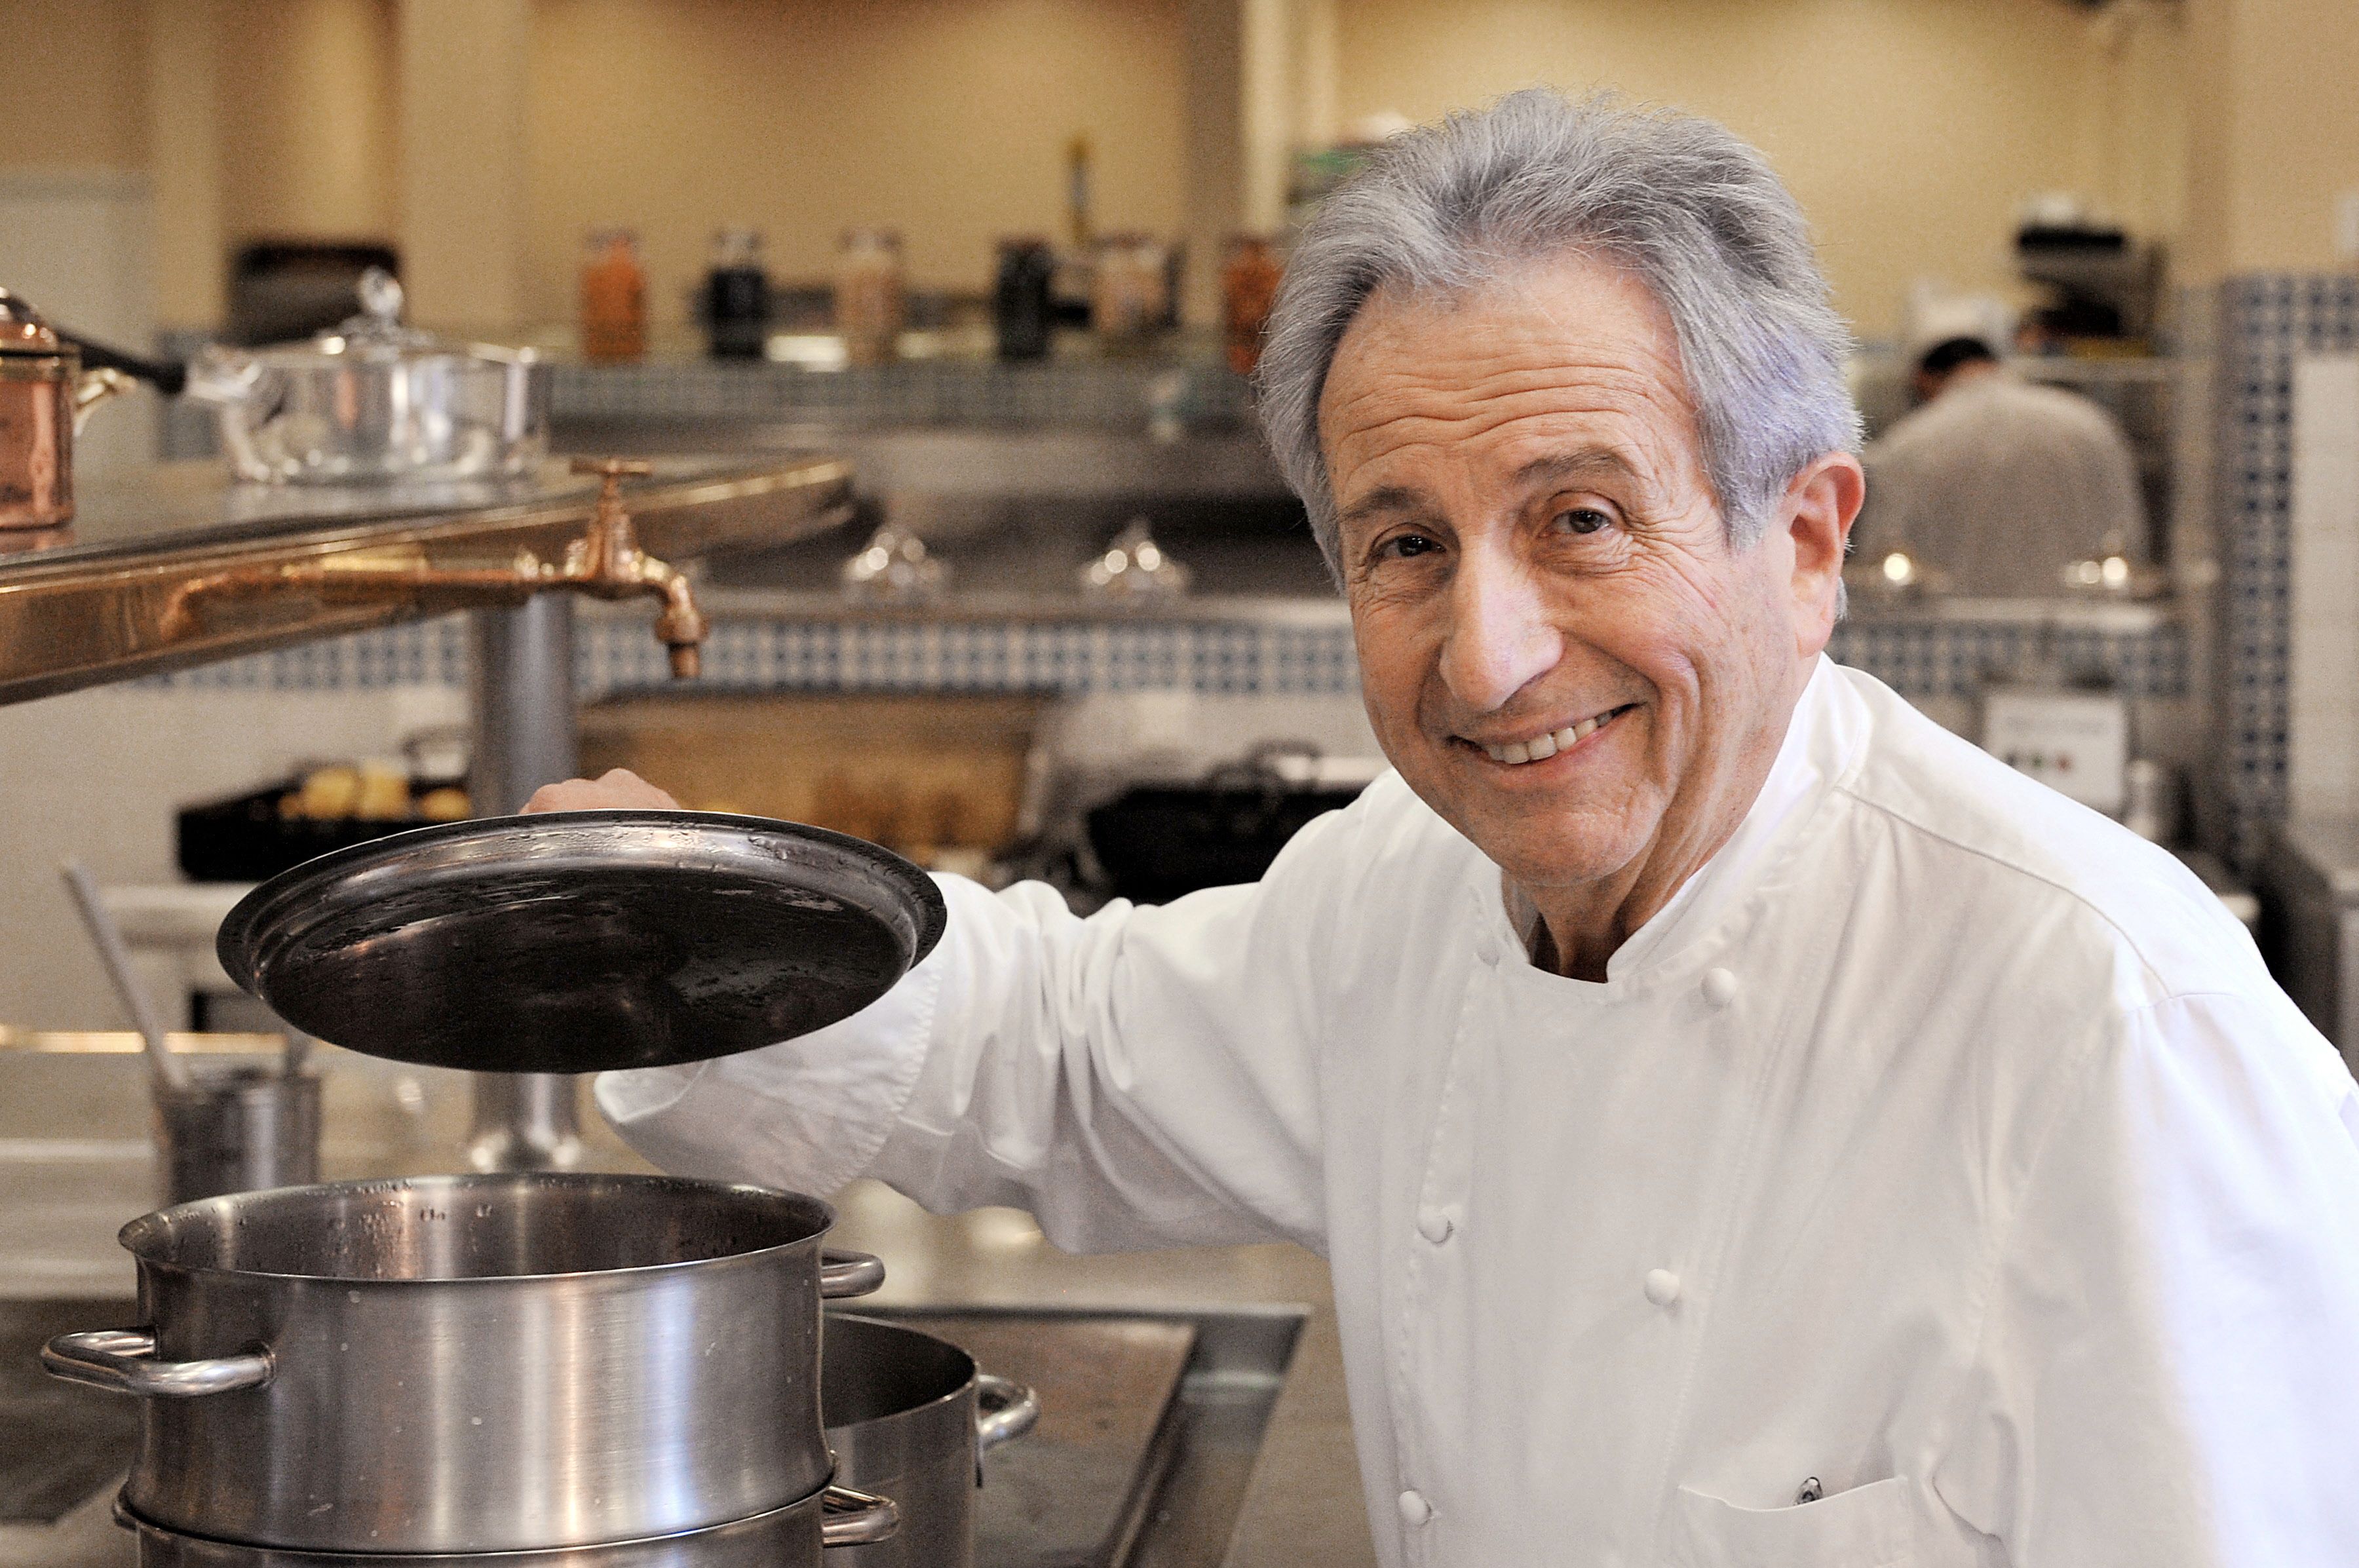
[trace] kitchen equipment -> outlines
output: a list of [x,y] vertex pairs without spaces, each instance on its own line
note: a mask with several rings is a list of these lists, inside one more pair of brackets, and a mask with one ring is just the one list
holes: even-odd
[[939,939],[946,915],[940,890],[918,868],[879,846],[813,827],[757,818],[684,811],[604,811],[487,819],[412,831],[325,855],[263,884],[234,908],[222,926],[217,950],[227,974],[296,1027],[345,1048],[395,1060],[504,1073],[579,1073],[696,1061],[775,1043],[851,1016],[890,988]]
[[2098,811],[2120,817],[2126,802],[2130,717],[2126,700],[2115,691],[2071,689],[2036,683],[1991,685],[1983,692],[1984,749],[2017,769]]
[[1250,376],[1257,366],[1263,339],[1283,271],[1275,245],[1265,236],[1241,234],[1231,237],[1222,270],[1225,356],[1231,371],[1238,376]]
[[1174,299],[1172,246],[1144,234],[1118,234],[1105,236],[1095,247],[1092,289],[1092,327],[1103,349],[1114,354],[1143,354],[1169,321]]
[[473,1553],[633,1541],[749,1519],[811,1497],[832,1475],[819,1412],[819,1300],[863,1294],[882,1283],[883,1266],[867,1255],[820,1253],[833,1212],[816,1198],[649,1175],[541,1172],[346,1182],[214,1198],[135,1219],[119,1237],[137,1261],[140,1327],[59,1335],[42,1352],[53,1375],[142,1398],[143,1436],[123,1495],[136,1517],[162,1529],[226,1541],[330,1552]]
[[891,1538],[897,1511],[892,1501],[831,1486],[821,1492],[766,1513],[693,1531],[594,1546],[443,1553],[321,1552],[224,1541],[163,1529],[140,1518],[118,1495],[114,1521],[136,1535],[140,1568],[822,1568],[843,1563],[842,1556],[821,1557],[826,1550]]
[[114,368],[84,368],[78,348],[60,336],[27,301],[0,288],[0,535],[60,529],[73,519],[72,448],[74,436],[97,403],[131,387],[131,379]]
[[548,369],[531,350],[452,343],[400,324],[403,289],[389,272],[373,267],[360,279],[361,313],[308,341],[254,350],[210,347],[189,368],[186,395],[218,408],[222,441],[240,478],[270,483],[356,484],[467,479],[522,474],[547,454],[549,418]]
[[297,1035],[290,1037],[287,1063],[277,1069],[244,1063],[201,1062],[195,1067],[186,1086],[155,1084],[166,1203],[177,1204],[225,1194],[317,1183],[321,1118],[321,1084],[318,1076],[300,1071]]
[[888,1541],[852,1550],[834,1561],[835,1568],[961,1568],[973,1561],[973,1501],[983,1479],[982,1455],[1033,1429],[1041,1412],[1038,1396],[1024,1386],[978,1371],[973,1356],[949,1342],[908,1327],[839,1313],[829,1313],[822,1338],[821,1399],[827,1440],[837,1459],[837,1478],[848,1485],[889,1495],[898,1508],[899,1528]]
[[1173,559],[1156,542],[1148,518],[1134,517],[1098,555],[1078,571],[1077,579],[1083,594],[1095,600],[1134,604],[1169,602],[1186,594],[1192,574],[1187,567]]
[[1141,783],[1086,812],[1088,843],[1110,881],[1108,896],[1158,904],[1205,887],[1258,881],[1288,841],[1313,818],[1352,803],[1373,776],[1367,764],[1356,758],[1339,759],[1332,769],[1308,748],[1263,746],[1245,759],[1212,769],[1198,784]]

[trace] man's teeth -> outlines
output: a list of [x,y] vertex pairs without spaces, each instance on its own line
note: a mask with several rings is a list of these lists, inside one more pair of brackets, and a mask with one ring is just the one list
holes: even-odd
[[1494,761],[1510,764],[1518,764],[1544,759],[1571,746],[1593,733],[1614,714],[1611,713],[1522,742],[1511,743],[1499,746],[1485,746],[1484,749]]

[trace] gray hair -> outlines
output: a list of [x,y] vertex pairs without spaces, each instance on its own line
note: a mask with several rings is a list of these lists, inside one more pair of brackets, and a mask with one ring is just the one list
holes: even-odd
[[1589,255],[1628,270],[1669,313],[1699,427],[1701,457],[1735,546],[1756,543],[1792,477],[1822,454],[1856,450],[1862,431],[1843,372],[1853,337],[1832,309],[1799,205],[1759,153],[1717,124],[1674,111],[1635,107],[1608,93],[1575,102],[1537,87],[1393,138],[1325,201],[1297,243],[1272,314],[1257,378],[1260,412],[1275,457],[1305,505],[1330,567],[1338,565],[1336,505],[1319,438],[1318,409],[1335,351],[1358,310],[1379,289],[1457,291],[1477,287],[1515,263],[1567,253]]

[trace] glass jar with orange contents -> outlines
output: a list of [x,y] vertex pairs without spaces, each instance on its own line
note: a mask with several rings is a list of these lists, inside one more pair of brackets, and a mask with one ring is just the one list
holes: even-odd
[[581,331],[583,357],[592,364],[633,363],[643,358],[647,348],[647,276],[639,256],[637,234],[625,227],[601,227],[587,234],[582,278]]

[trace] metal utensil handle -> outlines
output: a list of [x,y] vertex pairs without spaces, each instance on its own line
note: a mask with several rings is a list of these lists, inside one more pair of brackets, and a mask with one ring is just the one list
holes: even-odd
[[863,1296],[874,1292],[884,1284],[886,1271],[881,1259],[870,1254],[849,1251],[823,1250],[820,1273],[820,1293],[822,1299],[832,1300]]
[[831,1484],[821,1498],[821,1542],[823,1547],[855,1546],[873,1544],[888,1540],[896,1534],[899,1523],[897,1508],[891,1500]]
[[1028,1433],[1036,1427],[1042,1410],[1036,1389],[1001,1377],[978,1372],[976,1378],[977,1416],[975,1431],[978,1454]]
[[85,1331],[57,1335],[43,1347],[40,1359],[48,1373],[62,1379],[142,1397],[189,1398],[263,1387],[275,1374],[275,1361],[268,1350],[260,1348],[236,1356],[173,1362],[155,1360],[156,1338],[151,1329]]

